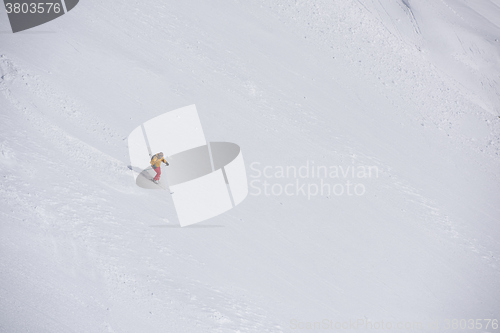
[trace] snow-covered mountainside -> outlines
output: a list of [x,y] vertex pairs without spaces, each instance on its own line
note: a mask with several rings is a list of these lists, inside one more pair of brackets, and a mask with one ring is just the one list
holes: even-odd
[[[0,332],[289,332],[339,329],[441,332],[465,319],[469,331],[496,332],[492,320],[500,320],[500,207],[500,23],[500,6],[496,0],[462,0],[222,1],[106,1],[82,0],[71,12],[49,23],[12,35],[5,10],[0,9]],[[197,106],[207,140],[235,142],[242,148],[251,192],[244,202],[229,212],[190,227],[180,228],[170,192],[137,188],[129,172],[127,137],[136,126],[156,116],[192,103]]]

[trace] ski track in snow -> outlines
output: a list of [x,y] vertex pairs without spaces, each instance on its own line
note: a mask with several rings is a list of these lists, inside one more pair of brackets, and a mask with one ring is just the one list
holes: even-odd
[[[98,139],[105,141],[117,135],[108,131],[99,120],[85,118],[85,114],[66,97],[36,77],[19,68],[3,55],[1,68],[2,78],[0,89],[16,113],[6,116],[5,126],[16,121],[12,118],[20,117],[25,125],[20,138],[12,137],[6,138],[2,143],[3,162],[7,160],[11,170],[27,157],[23,152],[29,151],[30,164],[13,174],[4,174],[0,194],[11,211],[3,211],[4,217],[27,224],[32,228],[41,228],[45,232],[38,246],[49,248],[58,264],[66,268],[72,277],[83,275],[92,279],[104,279],[104,284],[115,287],[107,291],[109,302],[123,303],[137,301],[139,306],[152,309],[146,317],[158,316],[163,317],[170,312],[176,314],[183,312],[188,314],[177,319],[189,321],[203,332],[235,332],[235,327],[245,327],[244,331],[266,331],[265,316],[256,314],[256,310],[246,306],[243,299],[235,300],[215,289],[203,285],[201,281],[184,282],[176,287],[172,278],[160,282],[174,284],[164,291],[164,295],[145,294],[144,286],[137,283],[133,276],[123,273],[124,267],[118,267],[112,264],[115,251],[121,251],[120,237],[109,232],[120,225],[117,221],[118,212],[108,206],[113,199],[105,186],[126,194],[137,193],[130,186],[129,173],[123,163],[76,138],[49,120],[51,116],[71,124],[74,120],[89,127],[85,128],[88,133],[96,133]],[[188,262],[194,259],[158,243],[156,250],[165,255],[172,256]],[[43,316],[47,331],[54,329],[51,325],[62,322],[49,312],[37,310]],[[80,177],[83,170],[92,175],[94,180],[102,183],[101,187],[95,187]],[[220,328],[213,330],[203,321],[188,313],[195,313]],[[53,115],[42,114],[36,106],[45,103]],[[47,183],[34,188],[33,180],[47,177]],[[37,133],[36,137],[43,138],[43,142],[34,142],[25,132]],[[99,252],[104,244],[108,244],[108,254],[103,257]],[[246,312],[257,315],[256,319],[234,314]],[[133,297],[128,300],[113,295],[127,295],[132,289]],[[63,331],[79,331],[68,322]],[[20,100],[15,96],[33,96],[33,100]],[[61,156],[72,162],[65,164],[58,164]],[[110,323],[105,323],[106,331],[115,332]],[[148,278],[148,282],[154,286],[161,281]],[[53,171],[42,176],[38,169]],[[51,186],[57,195],[45,193]],[[69,240],[57,239],[61,234],[69,236]],[[111,227],[108,233],[102,233],[103,226]],[[80,306],[85,306],[88,300],[80,300]],[[168,275],[168,272],[158,272],[159,276]],[[96,304],[100,309],[110,305]],[[100,261],[90,263],[88,257]],[[218,308],[209,305],[215,300]],[[18,300],[18,306],[24,306],[22,300]],[[150,264],[153,271],[157,265]],[[196,296],[200,290],[202,296]],[[189,303],[197,304],[194,308]],[[203,264],[194,260],[197,265]]]

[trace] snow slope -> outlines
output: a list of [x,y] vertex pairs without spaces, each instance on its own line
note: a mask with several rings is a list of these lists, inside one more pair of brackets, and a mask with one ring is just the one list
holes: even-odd
[[[294,332],[319,322],[422,323],[422,331],[443,331],[447,319],[500,319],[499,169],[500,120],[499,115],[499,29],[496,1],[443,0],[439,1],[261,1],[105,2],[85,0],[63,17],[23,33],[12,34],[2,8],[0,24],[0,176],[1,213],[0,234],[0,332]],[[188,228],[179,228],[169,191],[147,191],[135,186],[128,170],[127,134],[139,124],[159,114],[196,103],[207,140],[235,142],[242,148],[249,179],[284,186],[298,179],[255,177],[265,167],[316,165],[350,167],[376,166],[379,176],[361,179],[324,179],[331,182],[352,180],[366,187],[365,195],[256,195],[255,187],[242,204],[225,214]],[[320,178],[300,179],[301,183],[319,183]],[[428,328],[438,320],[439,330]]]

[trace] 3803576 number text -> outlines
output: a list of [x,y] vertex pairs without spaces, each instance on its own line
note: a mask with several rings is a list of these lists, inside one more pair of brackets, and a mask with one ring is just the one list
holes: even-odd
[[15,14],[29,14],[27,13],[34,14],[50,13],[52,12],[57,14],[61,12],[61,7],[60,3],[30,3],[27,2],[23,3],[6,3],[5,6],[8,14],[14,13]]

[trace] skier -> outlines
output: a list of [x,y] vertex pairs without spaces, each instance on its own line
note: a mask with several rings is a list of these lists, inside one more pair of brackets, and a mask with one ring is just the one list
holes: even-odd
[[169,167],[169,163],[164,159],[164,155],[163,152],[160,152],[152,156],[150,164],[155,171],[156,175],[153,180],[158,185],[161,174],[161,162],[164,162]]

